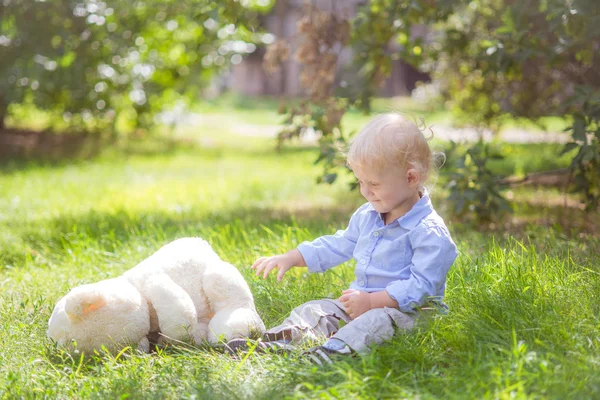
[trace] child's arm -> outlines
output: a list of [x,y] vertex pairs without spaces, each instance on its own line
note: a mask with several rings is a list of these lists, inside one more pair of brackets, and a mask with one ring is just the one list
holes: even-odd
[[272,269],[278,268],[277,280],[280,281],[288,270],[295,266],[300,267],[306,266],[306,263],[302,255],[298,249],[293,249],[284,254],[277,255],[269,257],[261,257],[255,261],[251,268],[256,271],[256,277],[263,273],[263,277],[265,280]]
[[398,308],[404,312],[411,312],[427,303],[432,298],[443,292],[446,281],[447,273],[457,257],[457,249],[446,228],[438,225],[420,226],[410,233],[409,238],[413,252],[412,261],[410,265],[410,276],[406,279],[393,281],[387,285],[386,291],[398,304]]
[[337,231],[335,234],[322,236],[310,242],[306,241],[300,244],[298,248],[308,268],[310,273],[323,272],[351,259],[360,235],[361,225],[361,219],[364,214],[365,209],[369,203],[366,203],[354,212],[346,229]]
[[349,290],[344,290],[342,295],[338,300],[343,304],[346,311],[350,316],[353,319],[372,309],[388,307],[397,308],[399,304],[385,290],[376,292],[369,293],[353,289],[347,289]]
[[411,274],[408,279],[397,280],[388,284],[385,290],[369,293],[353,289],[345,290],[339,300],[344,305],[347,313],[354,319],[373,308],[391,307],[398,308],[404,312],[413,312],[417,308],[425,304],[431,297],[436,296],[445,283],[448,270],[453,263],[457,255],[456,247],[445,228],[437,226],[423,226],[412,232],[410,238],[413,249],[412,262],[410,266]]
[[359,215],[365,206],[361,206],[353,215],[348,226],[345,230],[340,230],[333,235],[328,235],[322,236],[310,242],[303,242],[296,248],[286,253],[269,257],[262,257],[256,260],[252,267],[256,272],[257,277],[262,273],[264,279],[275,267],[279,271],[277,277],[279,282],[288,270],[295,266],[308,267],[309,272],[323,272],[328,269],[347,261],[351,258],[359,235]]

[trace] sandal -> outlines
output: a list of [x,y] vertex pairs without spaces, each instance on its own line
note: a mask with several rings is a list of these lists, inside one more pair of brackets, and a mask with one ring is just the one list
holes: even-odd
[[224,348],[226,353],[230,355],[235,356],[241,353],[253,350],[258,353],[267,353],[269,352],[284,355],[296,350],[294,346],[290,345],[288,341],[283,340],[273,341],[254,341],[244,338],[239,338],[237,339],[233,339],[226,343]]
[[322,366],[326,364],[332,364],[333,362],[331,358],[332,356],[334,357],[342,355],[350,355],[355,354],[350,348],[346,346],[345,348],[339,350],[335,350],[327,348],[323,346],[318,346],[305,351],[300,356],[310,363],[316,364]]

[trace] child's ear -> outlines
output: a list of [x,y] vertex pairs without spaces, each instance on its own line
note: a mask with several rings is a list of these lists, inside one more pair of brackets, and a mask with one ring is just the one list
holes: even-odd
[[419,182],[420,176],[417,170],[413,168],[411,168],[406,171],[406,176],[408,185],[410,186],[414,186],[418,184]]
[[65,310],[70,319],[77,319],[83,317],[88,314],[103,307],[106,303],[105,298],[99,292],[95,291],[79,291],[69,296],[66,301]]

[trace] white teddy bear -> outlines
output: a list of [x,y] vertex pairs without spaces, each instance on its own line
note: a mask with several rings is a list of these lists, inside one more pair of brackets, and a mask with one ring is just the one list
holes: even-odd
[[197,345],[207,340],[213,344],[223,337],[229,339],[250,336],[252,332],[263,333],[265,327],[255,308],[252,294],[245,280],[235,267],[221,260],[208,243],[200,238],[182,238],[169,243],[136,266],[119,277],[77,287],[72,290],[58,302],[49,320],[48,336],[67,348],[87,352],[104,347],[113,353],[128,344],[137,344],[140,350],[148,352],[150,348],[149,335],[160,335],[159,343],[166,341],[184,341],[191,337]]

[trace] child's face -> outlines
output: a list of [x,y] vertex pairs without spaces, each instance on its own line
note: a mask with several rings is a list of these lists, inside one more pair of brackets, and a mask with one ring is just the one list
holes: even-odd
[[419,198],[418,189],[418,173],[413,169],[407,169],[396,166],[391,166],[380,171],[370,168],[353,167],[353,171],[359,183],[361,195],[370,202],[376,211],[385,215],[386,223],[400,217],[410,210]]

